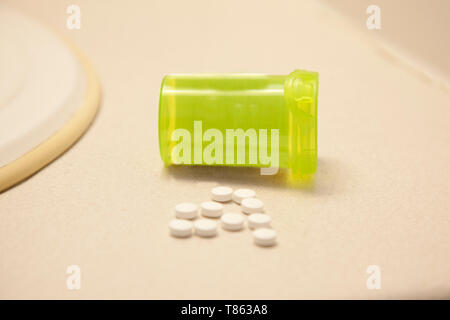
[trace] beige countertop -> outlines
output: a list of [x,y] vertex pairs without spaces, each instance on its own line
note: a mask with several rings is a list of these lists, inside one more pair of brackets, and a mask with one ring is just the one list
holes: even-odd
[[[443,72],[438,76],[420,63],[428,53],[418,52],[419,59],[406,58],[387,42],[388,20],[379,37],[357,21],[339,14],[326,4],[310,1],[74,1],[82,8],[81,30],[66,30],[66,8],[72,1],[15,1],[6,2],[73,40],[91,60],[101,79],[103,98],[101,109],[93,125],[76,145],[53,163],[20,185],[0,194],[0,298],[204,298],[208,299],[253,298],[450,298],[450,97],[445,66],[437,60],[431,64]],[[318,170],[313,183],[294,187],[286,185],[280,177],[260,176],[257,170],[245,169],[186,167],[165,169],[159,156],[157,129],[158,100],[161,79],[166,73],[197,72],[253,72],[287,74],[297,67],[319,71],[319,159]],[[208,198],[210,188],[218,184],[253,188],[264,202],[279,236],[279,246],[268,249],[253,246],[250,232],[228,233],[223,231],[214,239],[193,238],[181,240],[169,237],[167,227],[175,204],[185,200],[203,201]],[[81,290],[67,290],[66,267],[77,264],[81,269]],[[378,265],[381,272],[381,290],[367,290],[368,265]],[[449,39],[443,39],[442,55],[448,57]]]

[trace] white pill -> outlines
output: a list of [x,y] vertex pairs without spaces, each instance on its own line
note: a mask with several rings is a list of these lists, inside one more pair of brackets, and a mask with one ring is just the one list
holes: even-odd
[[248,218],[248,227],[251,229],[266,228],[270,228],[271,220],[270,216],[266,214],[258,213],[253,213],[255,214],[251,214]]
[[247,198],[242,200],[241,205],[242,212],[247,213],[245,214],[259,213],[263,212],[263,209],[264,205],[262,201],[258,199],[254,198]]
[[233,200],[232,199],[233,188],[222,186],[218,186],[220,187],[216,187],[211,190],[212,200],[220,202],[225,202]]
[[233,201],[234,201],[239,204],[241,204],[242,200],[246,198],[252,198],[256,196],[256,194],[253,190],[249,189],[239,189],[235,191],[234,192],[232,196]]
[[255,244],[262,246],[272,246],[276,244],[276,233],[274,230],[266,228],[262,228],[260,229],[256,229],[253,233],[254,240]]
[[177,237],[188,237],[192,235],[192,223],[188,221],[179,219],[174,219],[170,221],[169,225],[169,229],[172,236]]
[[217,222],[210,220],[205,219],[201,219],[194,222],[194,226],[195,234],[202,237],[212,237],[216,235],[217,233]]
[[197,217],[198,213],[198,207],[196,204],[192,203],[184,202],[186,203],[181,203],[177,205],[176,205],[175,209],[176,217],[180,219],[193,219]]
[[207,201],[209,202],[202,202],[200,206],[201,210],[201,214],[206,217],[218,218],[219,217],[223,214],[223,205],[219,203],[211,201]]
[[242,229],[244,225],[244,218],[241,214],[233,213],[227,213],[223,215],[222,214],[221,220],[222,228],[226,230],[233,231],[237,231]]

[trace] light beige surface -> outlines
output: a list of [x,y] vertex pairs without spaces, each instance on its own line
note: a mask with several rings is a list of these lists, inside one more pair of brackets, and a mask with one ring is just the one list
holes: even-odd
[[[322,4],[309,1],[233,1],[224,2],[204,1],[76,1],[82,7],[82,30],[65,31],[67,1],[7,1],[71,37],[87,54],[99,72],[104,93],[103,107],[91,129],[80,142],[54,163],[24,183],[0,195],[0,298],[422,298],[427,297],[450,298],[450,204],[449,91],[442,81],[432,81],[393,59],[371,39],[370,31],[358,29]],[[297,188],[287,188],[279,177],[261,177],[255,170],[196,168],[175,168],[165,170],[159,157],[157,141],[157,106],[160,82],[164,74],[172,72],[261,72],[286,74],[295,68],[308,68],[320,72],[319,113],[319,165],[314,184]],[[255,189],[266,205],[279,236],[279,245],[271,250],[254,247],[249,232],[219,234],[218,238],[177,240],[169,237],[167,226],[174,204],[189,199],[200,201],[207,199],[210,188],[219,183],[236,187],[247,186]],[[80,265],[82,272],[81,290],[69,291],[66,287],[66,267],[72,264]],[[366,267],[373,264],[381,266],[382,290],[369,291],[366,287]]]
[[425,67],[431,72],[449,80],[450,76],[450,48],[446,33],[449,29],[449,20],[450,2],[446,0],[431,0],[427,1],[419,0],[379,0],[375,1],[369,0],[323,0],[328,4],[353,21],[355,29],[364,29],[366,25],[366,20],[368,16],[363,14],[369,5],[378,5],[381,11],[381,29],[372,33],[384,40],[405,56],[415,60],[420,66]]

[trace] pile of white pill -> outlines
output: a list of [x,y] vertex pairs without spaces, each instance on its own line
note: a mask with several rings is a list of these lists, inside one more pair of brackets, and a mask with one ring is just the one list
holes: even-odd
[[[239,231],[244,229],[246,224],[252,232],[254,243],[260,246],[272,246],[276,244],[276,233],[271,227],[271,217],[264,212],[264,205],[262,201],[256,198],[256,194],[253,190],[247,189],[238,189],[234,191],[231,187],[220,186],[212,189],[211,194],[212,201],[207,201],[203,202],[199,205],[193,203],[185,202],[176,205],[174,210],[176,219],[170,221],[169,226],[170,234],[175,237],[182,238],[190,237],[193,233],[198,236],[203,237],[213,237],[217,235],[218,224],[215,219],[220,219],[220,224],[223,229],[229,231]],[[242,213],[224,212],[224,203],[232,201],[240,205]],[[202,217],[203,218],[199,218],[199,210]]]

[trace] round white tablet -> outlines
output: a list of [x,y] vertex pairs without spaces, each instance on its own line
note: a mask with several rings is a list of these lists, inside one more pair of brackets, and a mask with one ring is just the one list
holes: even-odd
[[198,213],[198,207],[196,204],[192,203],[185,202],[177,205],[176,205],[175,209],[176,217],[180,219],[193,219],[197,217]]
[[172,236],[177,237],[182,237],[182,238],[191,236],[192,232],[192,223],[188,221],[179,219],[174,219],[170,221],[169,225],[169,229]]
[[271,220],[270,216],[266,214],[258,213],[253,213],[255,214],[251,214],[248,218],[248,227],[251,229],[266,228],[270,228]]
[[221,220],[222,228],[226,230],[233,231],[237,231],[242,229],[244,225],[244,218],[241,214],[233,213],[227,213],[223,215],[222,214]]
[[217,222],[210,220],[205,219],[201,219],[194,222],[194,230],[196,235],[203,237],[212,237],[216,235],[217,233]]
[[234,192],[232,196],[233,201],[234,201],[239,204],[241,204],[242,200],[246,198],[252,198],[256,196],[256,192],[250,189],[239,189],[235,191]]
[[219,203],[211,201],[207,201],[209,202],[202,202],[200,206],[201,210],[201,214],[206,217],[218,218],[219,217],[223,214],[223,205]]
[[211,190],[212,200],[220,202],[225,202],[233,200],[232,199],[233,188],[222,186],[218,186],[220,187],[216,187]]
[[263,209],[264,205],[262,201],[258,199],[254,198],[247,198],[242,200],[241,205],[242,212],[247,213],[245,214],[259,213],[263,212]]
[[266,228],[262,228],[260,229],[256,229],[253,233],[254,240],[255,244],[262,246],[272,246],[276,244],[276,233],[274,230]]

